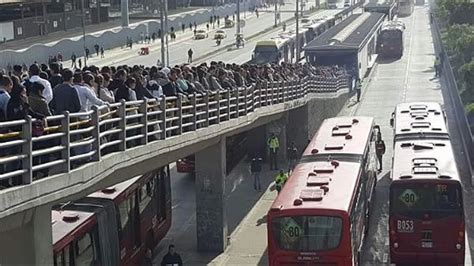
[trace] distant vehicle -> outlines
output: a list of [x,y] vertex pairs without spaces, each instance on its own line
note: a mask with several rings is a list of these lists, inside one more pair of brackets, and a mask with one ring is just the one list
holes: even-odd
[[401,58],[403,54],[404,48],[404,34],[405,26],[403,22],[399,21],[388,21],[382,26],[378,40],[377,48],[377,52],[381,57],[386,58]]
[[303,16],[301,19],[301,23],[304,24],[312,22],[312,18],[311,20],[308,16]]
[[336,9],[338,8],[337,5],[338,0],[327,0],[327,5],[329,9]]
[[375,142],[376,133],[374,119],[370,117],[338,117],[326,119],[304,152],[302,158],[283,187],[267,214],[268,252],[270,266],[283,265],[360,265],[361,254],[365,236],[368,231],[370,212],[376,184],[376,165]]
[[413,13],[414,9],[414,0],[399,0],[398,13],[398,14],[400,17],[409,16]]
[[195,39],[197,40],[199,39],[203,39],[208,38],[208,34],[206,30],[204,30],[200,29],[202,30],[197,30],[195,35]]
[[227,36],[224,30],[216,30],[214,37],[214,39],[223,39],[227,37]]
[[350,7],[350,3],[349,2],[345,2],[344,5],[344,7]]
[[176,162],[177,172],[184,173],[194,173],[195,169],[195,156],[193,155],[191,155],[184,158],[180,159]]
[[106,266],[121,265],[141,265],[141,261],[144,256],[146,249],[153,249],[165,236],[171,225],[171,198],[169,166],[142,176],[135,177],[111,187],[103,189],[75,202],[53,207],[52,215],[53,253],[55,266],[70,265],[102,265]]
[[234,27],[235,24],[234,21],[227,19],[225,22],[225,28],[230,28]]
[[465,253],[465,217],[463,205],[463,190],[461,180],[457,168],[444,113],[440,104],[431,102],[417,102],[397,104],[390,123],[394,129],[394,137],[391,178],[389,199],[389,231],[390,263],[398,265],[408,264],[427,265],[464,265]]

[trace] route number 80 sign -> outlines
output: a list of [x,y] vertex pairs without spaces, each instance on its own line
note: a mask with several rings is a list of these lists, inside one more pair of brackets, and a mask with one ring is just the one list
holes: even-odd
[[405,189],[401,194],[399,198],[407,207],[412,207],[417,202],[418,198],[418,197],[415,192],[411,189]]

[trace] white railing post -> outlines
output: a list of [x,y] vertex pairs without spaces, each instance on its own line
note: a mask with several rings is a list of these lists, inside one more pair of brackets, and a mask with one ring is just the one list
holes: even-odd
[[70,121],[69,112],[64,110],[63,114],[64,116],[61,120],[61,130],[64,134],[61,138],[61,145],[65,148],[61,151],[61,155],[65,162],[64,166],[59,169],[59,171],[68,173],[71,169],[70,156],[71,151],[70,150]]
[[33,173],[32,169],[33,165],[32,146],[32,120],[31,116],[26,116],[26,123],[22,125],[21,139],[26,140],[26,142],[22,144],[21,153],[25,155],[21,162],[22,168],[27,171],[22,175],[22,185],[30,184],[32,183]]
[[100,145],[101,147],[100,134],[100,124],[99,126],[100,120],[100,111],[98,106],[95,105],[91,107],[93,112],[91,118],[91,123],[94,128],[92,131],[92,137],[94,138],[94,142],[92,144],[92,149],[96,151],[95,152],[93,156],[92,154],[92,160],[95,161],[100,161],[101,157],[101,152]]
[[139,107],[139,111],[142,115],[142,117],[140,119],[140,124],[142,125],[141,132],[141,133],[143,136],[141,140],[141,145],[146,145],[148,142],[148,99],[145,97]]
[[230,90],[226,90],[225,95],[226,95],[227,103],[226,101],[227,107],[227,120],[228,122],[231,118],[231,95]]
[[216,105],[217,113],[217,118],[216,123],[219,124],[220,124],[220,108],[221,94],[219,92],[214,95],[214,96],[217,100],[217,107]]
[[182,124],[183,124],[182,109],[182,95],[180,94],[179,93],[177,98],[178,116],[178,130],[177,135],[181,135],[183,131]]
[[244,85],[244,98],[243,96],[244,100],[244,115],[247,115],[247,110],[248,106],[247,99],[248,101],[247,94],[247,89]]
[[167,136],[167,121],[166,123],[167,114],[166,107],[167,109],[166,100],[166,96],[163,95],[160,100],[160,108],[162,112],[161,115],[161,122],[162,120],[161,131],[162,129],[161,139],[165,140]]
[[120,119],[119,123],[119,127],[121,130],[118,135],[119,135],[119,139],[121,140],[120,144],[118,145],[119,149],[119,151],[125,151],[126,149],[127,144],[126,139],[126,113],[126,102],[123,98],[120,102],[120,106],[119,107],[118,112]]
[[194,93],[191,99],[191,103],[193,107],[192,111],[193,113],[193,122],[192,131],[193,131],[197,130],[198,126],[197,125],[198,118],[197,111],[197,94]]
[[205,107],[204,107],[206,110],[205,117],[205,127],[208,127],[210,123],[209,121],[210,115],[210,108],[209,99],[209,95],[210,94],[206,93],[203,99],[204,99]]
[[236,113],[236,117],[237,119],[240,115],[240,98],[242,97],[239,97],[240,93],[240,88],[238,88],[233,91],[235,91],[235,95],[236,101],[235,99]]

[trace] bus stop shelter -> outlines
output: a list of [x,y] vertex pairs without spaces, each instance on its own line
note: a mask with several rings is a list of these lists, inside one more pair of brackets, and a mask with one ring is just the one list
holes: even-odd
[[330,29],[309,43],[304,48],[305,56],[308,62],[314,65],[335,65],[344,66],[354,78],[358,77],[361,78],[365,76],[375,61],[376,57],[376,44],[378,33],[385,18],[385,14],[379,13],[363,13],[361,14],[354,14]]

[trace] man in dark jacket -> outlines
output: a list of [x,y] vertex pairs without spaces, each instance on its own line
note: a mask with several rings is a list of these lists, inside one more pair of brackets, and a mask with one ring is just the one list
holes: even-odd
[[262,158],[256,157],[254,157],[251,162],[251,173],[254,178],[254,189],[260,192],[261,190],[260,174],[262,169]]
[[55,87],[63,82],[63,79],[60,73],[60,65],[57,63],[51,63],[50,66],[51,74],[51,78],[50,76],[49,81],[50,83],[52,88],[54,89]]
[[77,91],[72,85],[73,81],[73,72],[69,69],[65,69],[63,72],[63,80],[64,80],[62,84],[56,86],[53,91],[53,99],[49,104],[52,111],[55,115],[61,114],[65,111],[69,111],[70,113],[79,112],[81,108],[81,106]]
[[161,266],[177,266],[175,265],[181,266],[183,265],[182,260],[179,254],[175,252],[175,246],[170,244],[168,253],[163,257],[161,264]]
[[293,170],[296,165],[296,164],[298,157],[298,150],[294,142],[292,142],[290,146],[287,148],[288,166],[288,171],[289,173]]
[[111,81],[108,87],[109,90],[116,92],[117,89],[122,87],[125,86],[125,81],[127,78],[127,71],[123,70],[125,69],[122,69],[118,70],[115,76],[115,79]]

